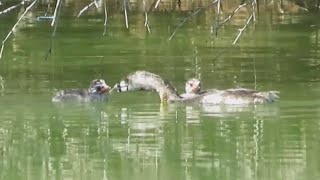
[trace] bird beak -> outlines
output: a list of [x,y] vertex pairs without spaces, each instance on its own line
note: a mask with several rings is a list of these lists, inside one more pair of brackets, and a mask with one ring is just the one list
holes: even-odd
[[106,86],[103,86],[100,92],[102,93],[106,93],[110,92],[110,88],[107,84]]
[[118,84],[116,84],[110,89],[109,93],[113,92],[114,90],[118,90]]

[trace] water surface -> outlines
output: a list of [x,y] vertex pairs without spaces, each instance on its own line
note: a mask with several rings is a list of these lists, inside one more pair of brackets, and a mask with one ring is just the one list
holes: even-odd
[[[4,56],[0,63],[0,74],[3,79],[3,86],[0,99],[0,179],[184,179],[244,179],[320,179],[320,165],[317,157],[320,150],[319,94],[320,90],[319,63],[319,22],[316,16],[287,16],[277,17],[262,14],[254,29],[249,27],[235,47],[231,44],[241,26],[231,24],[221,30],[217,38],[210,33],[210,26],[206,21],[197,19],[186,24],[177,34],[173,40],[167,41],[181,16],[159,15],[150,16],[151,35],[147,33],[143,27],[143,18],[134,15],[129,29],[124,28],[122,16],[114,16],[110,18],[107,34],[103,36],[102,17],[75,19],[71,17],[63,17],[58,27],[52,55],[45,62],[44,58],[49,47],[52,30],[47,22],[40,22],[31,19],[17,29],[14,35],[6,44]],[[219,106],[201,107],[194,105],[180,104],[161,105],[158,96],[154,92],[112,93],[107,103],[89,104],[53,104],[51,100],[52,94],[58,89],[78,87],[85,89],[93,78],[105,78],[108,84],[112,85],[129,73],[136,70],[147,70],[158,74],[172,82],[179,92],[183,93],[184,81],[191,77],[197,77],[201,79],[204,88],[218,88],[245,87],[261,90],[279,90],[281,98],[276,104],[245,107],[223,107]],[[4,37],[16,20],[5,15],[1,20],[0,36]]]

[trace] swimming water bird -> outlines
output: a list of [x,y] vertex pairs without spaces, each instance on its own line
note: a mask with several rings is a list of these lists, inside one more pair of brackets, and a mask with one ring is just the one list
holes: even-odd
[[145,71],[137,71],[135,72],[130,74],[113,87],[116,88],[118,92],[135,91],[142,90],[151,91],[155,91],[159,93],[160,98],[161,102],[172,101],[176,100],[181,98],[177,92],[173,87],[169,81],[165,80],[164,80],[158,75]]
[[270,103],[274,102],[279,98],[278,91],[270,91],[260,92],[250,89],[240,88],[221,90],[214,89],[203,93],[196,96],[186,97],[181,97],[177,92],[170,82],[164,80],[158,75],[145,71],[137,71],[128,75],[115,86],[118,92],[132,91],[145,90],[151,90],[158,92],[161,102],[195,102],[200,104],[209,105],[216,105],[220,104],[231,105],[236,105],[259,104]]
[[193,97],[203,93],[202,91],[201,93],[201,84],[200,80],[199,80],[195,78],[190,78],[192,79],[187,80],[185,84],[185,93],[179,95],[183,98]]
[[85,102],[94,101],[103,101],[107,100],[107,96],[110,89],[110,88],[105,82],[103,79],[96,79],[92,81],[91,80],[90,87],[87,89],[70,89],[62,90],[58,91],[54,97],[52,99],[53,102],[75,101]]

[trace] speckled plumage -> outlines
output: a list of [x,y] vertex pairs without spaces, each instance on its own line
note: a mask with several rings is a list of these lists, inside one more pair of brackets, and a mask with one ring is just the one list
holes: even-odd
[[90,85],[89,89],[70,89],[62,90],[58,91],[52,99],[53,102],[57,102],[74,101],[84,102],[95,101],[103,101],[107,100],[107,95],[109,91],[110,87],[106,84],[104,80],[100,79],[96,79],[98,80],[93,80],[90,84]]
[[275,101],[279,98],[278,91],[273,91],[259,92],[251,89],[241,88],[229,89],[223,90],[219,90],[215,89],[207,91],[200,91],[200,80],[199,83],[199,88],[197,88],[197,92],[191,92],[186,96],[181,97],[176,91],[173,87],[168,81],[164,81],[160,76],[149,72],[143,71],[137,71],[130,74],[116,86],[119,92],[126,91],[149,90],[154,90],[158,92],[160,97],[161,102],[194,102],[205,105],[216,105],[220,104],[231,105],[256,104],[271,103]]
[[179,99],[180,97],[179,95],[169,81],[165,80],[164,80],[158,75],[145,71],[137,71],[135,72],[130,74],[125,78],[120,83],[116,85],[118,92],[127,91],[148,90],[152,91],[156,91],[159,93],[161,101],[170,101],[175,99]]

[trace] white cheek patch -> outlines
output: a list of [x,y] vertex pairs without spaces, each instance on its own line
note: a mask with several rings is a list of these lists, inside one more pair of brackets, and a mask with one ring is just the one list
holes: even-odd
[[104,80],[101,79],[99,80],[100,84],[101,85],[105,87],[107,87],[107,85]]
[[120,83],[121,86],[126,86],[128,84],[126,82],[122,80]]
[[128,87],[126,86],[122,86],[124,87],[120,87],[120,90],[121,92],[128,91]]
[[128,91],[128,85],[125,81],[121,81],[119,85],[118,90],[121,92]]
[[185,90],[186,93],[192,93],[192,88],[190,84],[186,83]]
[[186,82],[185,87],[186,94],[187,93],[198,93],[201,89],[201,84],[200,80],[196,79],[197,78],[194,78],[190,79]]

